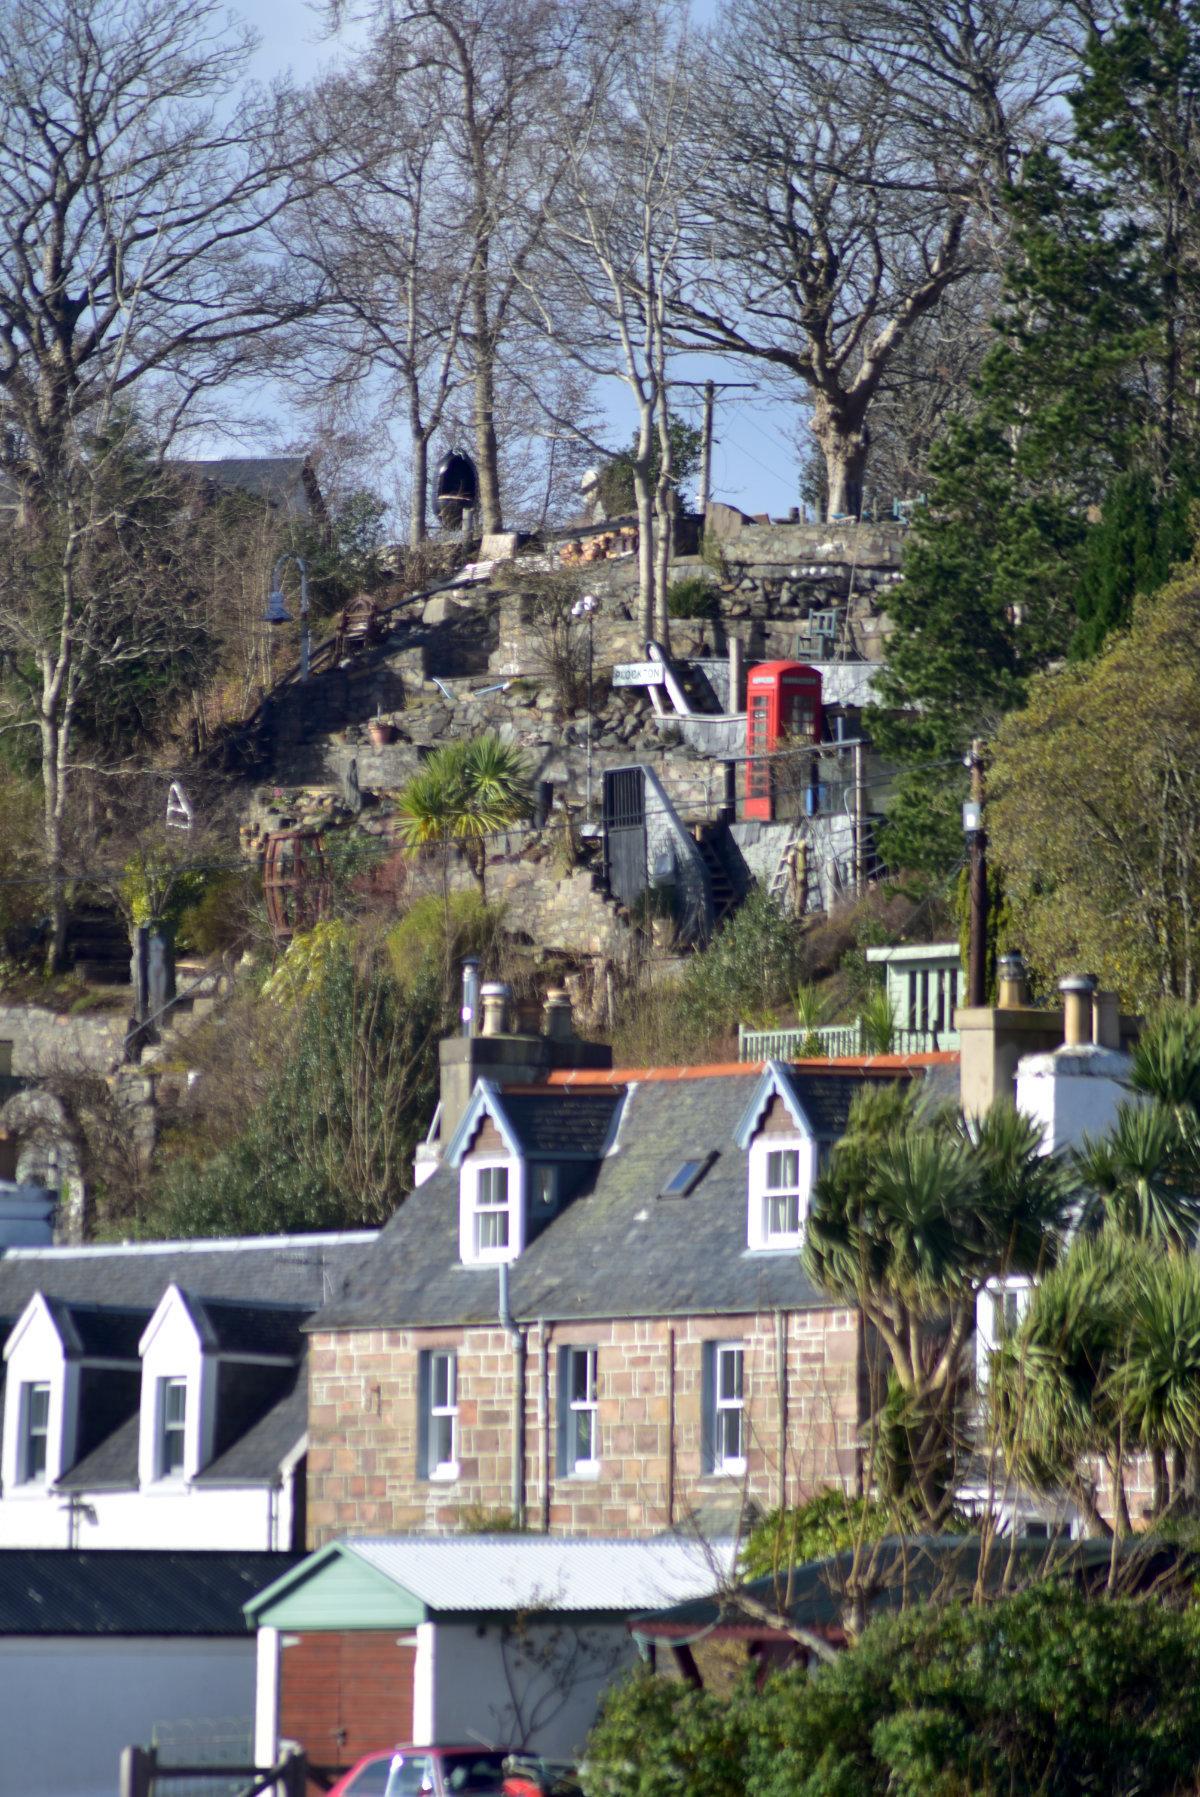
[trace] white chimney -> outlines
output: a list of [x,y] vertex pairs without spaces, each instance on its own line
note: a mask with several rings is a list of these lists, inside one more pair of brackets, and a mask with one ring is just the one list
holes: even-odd
[[[1090,976],[1076,976],[1059,982],[1064,1001],[1064,1043],[1054,1051],[1022,1057],[1016,1071],[1016,1107],[1041,1126],[1044,1152],[1061,1152],[1080,1147],[1085,1135],[1095,1139],[1107,1134],[1115,1122],[1118,1107],[1132,1098],[1128,1086],[1130,1058],[1115,1048],[1093,1040],[1095,980]],[[1109,1006],[1096,1008],[1095,1033],[1110,1033]]]

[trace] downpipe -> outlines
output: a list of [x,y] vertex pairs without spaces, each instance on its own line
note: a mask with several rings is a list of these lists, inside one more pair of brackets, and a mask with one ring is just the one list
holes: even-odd
[[509,1296],[509,1266],[502,1262],[498,1268],[498,1317],[512,1344],[513,1395],[511,1477],[511,1507],[516,1527],[523,1530],[525,1524],[525,1405],[526,1337],[513,1318]]

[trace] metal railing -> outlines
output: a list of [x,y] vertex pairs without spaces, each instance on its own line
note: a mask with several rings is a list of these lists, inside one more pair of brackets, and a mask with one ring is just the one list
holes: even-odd
[[[739,1060],[755,1062],[773,1059],[785,1061],[807,1058],[857,1058],[881,1052],[860,1019],[848,1024],[805,1028],[796,1026],[758,1031],[739,1025]],[[895,1054],[923,1054],[958,1049],[958,1033],[953,1030],[915,1030],[894,1028],[888,1052]]]

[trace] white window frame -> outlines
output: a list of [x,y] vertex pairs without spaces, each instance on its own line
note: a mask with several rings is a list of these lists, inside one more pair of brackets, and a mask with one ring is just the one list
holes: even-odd
[[[429,1349],[428,1374],[427,1414],[425,1419],[426,1439],[426,1478],[437,1481],[453,1480],[458,1477],[457,1351],[453,1349]],[[435,1427],[447,1423],[449,1427],[449,1458],[438,1457],[435,1451]],[[448,1369],[446,1396],[440,1403],[437,1394],[437,1370],[440,1365]]]
[[[566,1465],[562,1470],[567,1477],[596,1477],[600,1467],[599,1444],[598,1365],[598,1348],[568,1345],[565,1352],[565,1389],[562,1395],[565,1410]],[[591,1454],[585,1457],[578,1452],[579,1431],[584,1417],[590,1419]],[[575,1397],[575,1368],[578,1361],[584,1364],[584,1395],[580,1400]]]
[[[155,1465],[156,1477],[159,1481],[177,1483],[186,1477],[188,1438],[188,1415],[189,1381],[183,1375],[169,1375],[157,1378],[155,1405]],[[182,1415],[178,1418],[168,1418],[168,1406],[172,1394],[181,1391],[183,1395]],[[167,1446],[169,1437],[177,1439],[179,1447],[179,1462],[177,1466],[168,1466]]]
[[[521,1250],[523,1233],[520,1225],[523,1182],[520,1162],[509,1156],[497,1155],[466,1162],[463,1168],[461,1251],[464,1263],[481,1265],[493,1265],[515,1259]],[[481,1204],[480,1199],[489,1175],[503,1171],[506,1181],[506,1195],[503,1205]],[[503,1216],[506,1221],[506,1241],[501,1245],[484,1246],[481,1239],[482,1219]]]
[[[20,1428],[18,1458],[18,1483],[28,1486],[44,1487],[49,1481],[51,1427],[53,1404],[52,1382],[43,1380],[24,1381],[20,1388]],[[34,1394],[45,1394],[45,1415],[41,1426],[35,1430],[32,1425]],[[36,1473],[30,1469],[33,1457],[31,1450],[35,1439],[41,1443],[42,1465]]]
[[976,1387],[981,1393],[987,1386],[992,1356],[1009,1333],[1009,1329],[1003,1326],[1004,1311],[1010,1305],[1014,1313],[1013,1328],[1019,1327],[1032,1299],[1035,1281],[1028,1275],[1008,1275],[990,1279],[979,1291],[976,1301]]
[[[708,1423],[711,1433],[713,1460],[711,1470],[714,1474],[741,1475],[746,1471],[746,1434],[745,1389],[746,1358],[744,1342],[725,1341],[713,1343],[712,1399],[713,1411]],[[726,1454],[722,1418],[733,1415],[737,1416],[737,1426],[739,1453],[732,1455]],[[722,1369],[735,1358],[738,1366],[738,1389],[735,1395],[723,1396]]]
[[[751,1144],[749,1155],[748,1245],[754,1251],[792,1251],[802,1246],[816,1168],[817,1145],[811,1138],[798,1133],[761,1133]],[[795,1191],[796,1197],[797,1225],[795,1230],[778,1231],[771,1227],[772,1200]],[[772,1182],[770,1170],[771,1155],[792,1153],[797,1156],[796,1184]]]

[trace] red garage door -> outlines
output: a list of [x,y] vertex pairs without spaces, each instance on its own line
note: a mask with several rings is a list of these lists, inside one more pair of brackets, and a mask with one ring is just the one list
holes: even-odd
[[284,1633],[281,1639],[279,1715],[279,1737],[300,1743],[314,1766],[347,1766],[365,1753],[412,1739],[415,1644],[394,1630]]

